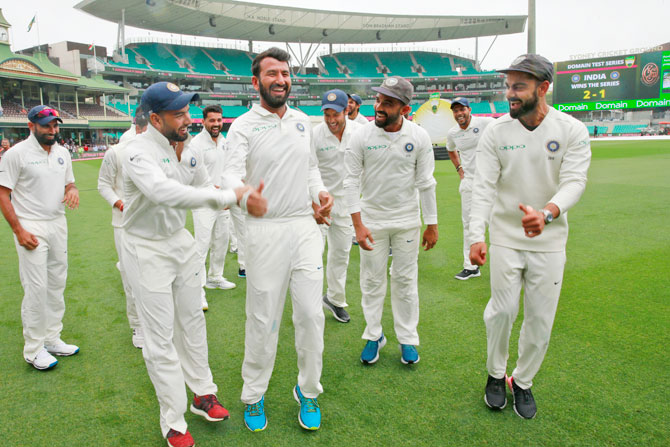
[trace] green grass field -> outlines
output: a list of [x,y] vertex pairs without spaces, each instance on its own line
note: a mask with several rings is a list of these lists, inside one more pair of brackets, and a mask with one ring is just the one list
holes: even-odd
[[[378,363],[368,368],[359,362],[364,324],[360,306],[358,249],[352,250],[347,289],[352,323],[340,324],[327,313],[321,403],[324,424],[318,432],[304,432],[297,423],[298,407],[291,395],[297,372],[290,304],[285,309],[275,370],[265,402],[270,425],[263,433],[252,434],[244,426],[240,396],[244,335],[244,281],[237,279],[235,255],[228,255],[225,275],[239,285],[234,291],[209,291],[208,334],[211,367],[222,403],[231,411],[231,419],[215,425],[187,412],[189,428],[199,446],[396,445],[449,446],[668,446],[670,403],[667,367],[670,342],[670,238],[668,230],[670,195],[670,141],[651,142],[596,142],[586,193],[570,214],[571,227],[564,284],[550,347],[533,389],[539,409],[536,419],[528,422],[517,417],[509,405],[503,412],[490,412],[484,403],[486,339],[482,315],[489,296],[488,268],[484,267],[482,277],[462,283],[451,278],[461,269],[460,201],[455,170],[448,160],[437,163],[440,242],[434,250],[420,255],[421,363],[408,368],[400,363],[388,299],[383,321],[389,341]],[[5,223],[0,232],[0,259],[2,267],[0,322],[2,404],[0,408],[0,440],[6,446],[164,446],[158,423],[158,405],[140,351],[132,347],[112,238],[111,211],[95,189],[100,160],[75,163],[74,170],[81,193],[81,209],[68,213],[70,262],[63,338],[82,347],[79,355],[61,359],[54,370],[39,373],[23,360],[20,309],[23,292],[19,283],[17,258],[10,229]],[[521,312],[513,333],[508,372],[513,370]]]

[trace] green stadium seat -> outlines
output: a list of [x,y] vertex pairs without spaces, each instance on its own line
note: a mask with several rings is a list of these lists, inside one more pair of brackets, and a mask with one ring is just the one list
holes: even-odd
[[346,76],[338,71],[338,65],[334,58],[328,55],[320,56],[320,58],[323,65],[328,72],[328,74],[322,72],[321,76],[331,78],[329,77],[337,78],[341,78]]
[[169,49],[170,45],[166,45],[154,43],[142,43],[137,45],[135,51],[147,60],[150,64],[152,69],[162,71],[172,72],[189,73],[188,69],[179,66],[174,56],[170,53]]
[[373,53],[365,52],[360,53],[337,53],[336,55],[341,64],[345,65],[350,71],[350,75],[354,77],[373,78],[380,78],[385,76],[377,71],[378,65]]
[[493,113],[492,109],[491,108],[491,103],[487,101],[483,101],[481,102],[471,102],[470,104],[472,111],[473,114],[489,114]]
[[213,48],[206,48],[205,51],[214,59],[224,64],[229,74],[243,76],[251,76],[251,63],[256,54],[250,53],[244,51],[231,49]]
[[395,75],[405,77],[418,77],[417,73],[412,71],[413,63],[409,52],[399,51],[401,52],[378,52],[377,54],[383,65],[389,68],[389,75]]
[[451,64],[449,56],[445,54],[441,54],[421,51],[412,52],[418,64],[424,67],[424,76],[454,76],[459,74],[451,68]]

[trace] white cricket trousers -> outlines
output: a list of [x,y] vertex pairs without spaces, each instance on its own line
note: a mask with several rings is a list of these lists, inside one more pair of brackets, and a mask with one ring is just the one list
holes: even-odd
[[123,238],[124,254],[127,275],[136,298],[136,303],[145,341],[142,351],[150,378],[154,386],[160,407],[160,425],[164,437],[171,428],[183,433],[188,429],[184,417],[187,406],[186,384],[197,395],[215,394],[217,390],[208,363],[208,351],[205,318],[202,310],[200,298],[201,285],[200,278],[201,270],[200,259],[195,249],[194,238],[183,228],[170,237],[162,240],[149,240],[125,233]]
[[297,382],[303,394],[309,398],[316,398],[323,391],[320,381],[322,366],[324,319],[321,296],[323,283],[322,250],[322,239],[317,225],[312,215],[278,220],[247,218],[247,278],[245,344],[245,355],[242,367],[242,377],[244,381],[241,397],[242,402],[249,404],[258,402],[265,393],[272,373],[276,355],[279,331],[288,287],[291,293],[298,368],[299,372]]
[[418,274],[418,252],[420,244],[420,227],[406,228],[395,228],[384,225],[366,224],[375,242],[371,251],[360,249],[360,285],[362,294],[361,302],[366,325],[362,338],[368,340],[378,340],[382,334],[382,314],[387,287],[387,279],[389,248],[393,248],[393,256],[391,282],[391,301],[395,333],[400,344],[419,345],[419,338],[417,330],[419,319]]
[[518,345],[518,360],[512,375],[519,386],[523,389],[531,388],[533,379],[541,365],[547,350],[560,294],[566,257],[565,252],[535,252],[516,250],[492,244],[490,248],[490,259],[491,297],[484,311],[484,318],[487,334],[487,367],[489,374],[495,378],[501,378],[505,375],[509,351],[509,341],[512,327],[518,313],[521,287],[524,287],[524,320],[521,327]]
[[14,236],[19,262],[20,280],[24,290],[24,296],[21,308],[21,316],[23,325],[24,347],[23,354],[25,359],[33,360],[46,344],[55,344],[60,340],[65,304],[63,295],[66,284],[68,264],[67,257],[67,241],[68,231],[65,215],[55,219],[40,221],[19,219],[21,226],[37,238],[40,244],[33,250],[28,250],[18,244],[18,239]]
[[461,207],[463,231],[463,255],[464,257],[463,268],[469,270],[476,270],[478,267],[474,265],[470,262],[469,254],[470,256],[469,229],[470,215],[472,192],[472,179],[465,178],[460,182],[459,191],[461,198]]
[[130,328],[135,329],[140,328],[140,324],[135,301],[125,270],[123,259],[123,242],[122,240],[124,232],[123,228],[119,227],[114,227],[114,240],[119,262],[119,269],[126,298],[126,312]]
[[237,256],[238,264],[240,269],[246,269],[245,249],[246,229],[246,218],[244,212],[236,205],[230,206],[230,214],[232,223],[232,227],[237,241]]
[[223,274],[229,239],[230,214],[228,210],[216,210],[205,208],[203,209],[196,209],[192,211],[196,246],[196,250],[200,258],[203,271],[204,272],[207,255],[209,250],[209,269],[206,276],[203,273],[202,284],[204,285],[207,278],[215,280],[221,278]]
[[350,215],[341,217],[335,216],[332,217],[330,226],[324,225],[320,225],[322,232],[325,236],[328,246],[326,270],[327,289],[326,294],[329,301],[336,306],[341,307],[347,307],[345,290],[350,251],[352,246],[352,237],[354,233]]

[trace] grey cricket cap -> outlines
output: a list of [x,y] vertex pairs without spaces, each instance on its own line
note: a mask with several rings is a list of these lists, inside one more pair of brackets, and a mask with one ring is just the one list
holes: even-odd
[[405,105],[409,104],[412,98],[414,89],[412,84],[408,81],[400,76],[393,76],[384,80],[380,87],[372,87],[372,90],[394,98],[399,100]]
[[542,56],[537,54],[525,54],[516,58],[511,64],[509,68],[497,70],[498,72],[505,73],[512,71],[524,72],[530,74],[542,82],[546,80],[551,83],[553,80],[553,65],[549,60]]

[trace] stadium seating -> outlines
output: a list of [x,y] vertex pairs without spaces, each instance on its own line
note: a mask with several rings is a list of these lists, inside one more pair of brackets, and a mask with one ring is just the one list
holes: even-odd
[[139,69],[144,70],[149,70],[150,68],[149,66],[138,62],[136,58],[136,54],[134,50],[135,46],[127,46],[125,51],[128,59],[128,64],[120,62],[115,62],[110,58],[107,62],[108,65],[120,67],[125,68]]
[[251,76],[251,63],[255,54],[246,52],[239,50],[216,48],[207,48],[202,50],[207,53],[214,59],[222,63],[226,68],[228,73],[243,76]]
[[338,60],[349,69],[351,75],[355,77],[372,78],[379,78],[384,76],[377,70],[379,66],[373,53],[365,52],[360,53],[354,52],[349,53],[337,53],[336,55]]
[[424,68],[424,76],[454,76],[458,74],[455,70],[452,69],[450,58],[447,55],[435,53],[419,51],[412,52],[418,64]]
[[415,77],[419,75],[412,71],[413,63],[409,52],[378,52],[377,54],[383,65],[385,65],[389,70],[388,75],[394,75],[406,77]]
[[[612,134],[627,134],[636,133],[636,134],[640,133],[642,129],[646,128],[647,126],[643,124],[637,124],[633,125],[629,124],[618,124],[613,127]],[[600,127],[599,130],[600,133]]]
[[193,72],[198,73],[220,75],[223,71],[217,70],[213,60],[209,58],[202,48],[192,46],[178,45],[165,45],[169,47],[175,55],[181,59],[185,59],[191,66]]
[[489,114],[493,113],[492,109],[491,108],[491,103],[487,101],[483,101],[481,102],[471,102],[470,104],[472,111],[473,114]]
[[333,56],[325,55],[320,57],[320,59],[328,73],[322,73],[322,77],[346,77],[338,71],[338,66],[337,62]]
[[495,101],[493,104],[496,113],[508,113],[509,111],[509,103],[506,101]]
[[477,74],[480,73],[476,70],[472,61],[462,58],[454,57],[454,65],[457,66],[459,65],[463,67],[462,74],[467,75]]
[[148,61],[152,69],[161,71],[174,72],[189,73],[189,70],[178,65],[177,60],[169,48],[171,46],[155,43],[144,43],[136,45],[138,46],[134,50]]

